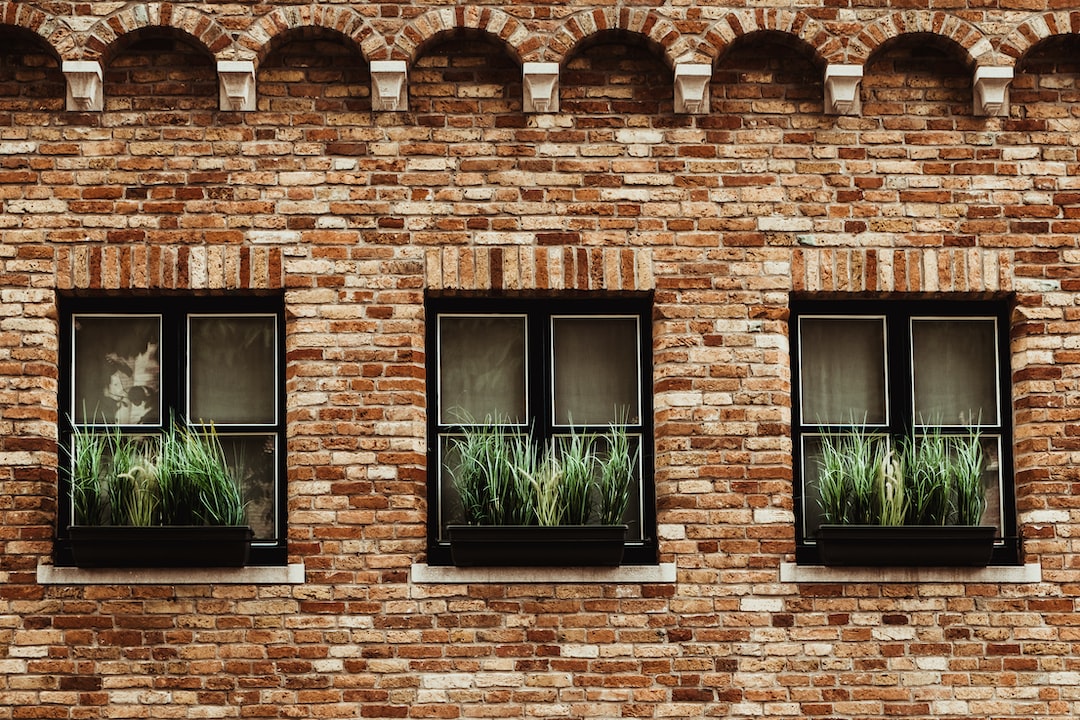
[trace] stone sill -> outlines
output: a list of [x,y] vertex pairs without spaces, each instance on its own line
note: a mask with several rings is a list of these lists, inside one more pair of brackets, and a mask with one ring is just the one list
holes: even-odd
[[791,563],[782,563],[780,569],[780,582],[797,583],[992,583],[1037,583],[1042,581],[1041,564],[1031,563],[1021,566],[991,566],[983,568],[923,567],[901,568],[875,568],[810,566]]
[[658,565],[631,565],[608,568],[582,567],[488,567],[462,568],[451,566],[431,566],[422,562],[411,565],[410,580],[415,584],[513,584],[590,583],[610,584],[615,583],[674,583],[676,579],[676,567],[674,563],[662,563]]
[[252,566],[237,568],[93,568],[61,567],[40,563],[37,570],[37,581],[43,585],[188,585],[211,584],[303,584],[305,580],[305,569],[302,562],[285,566]]

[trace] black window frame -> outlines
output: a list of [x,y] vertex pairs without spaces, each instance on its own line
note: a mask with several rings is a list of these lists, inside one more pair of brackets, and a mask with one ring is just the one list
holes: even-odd
[[[793,490],[795,514],[796,562],[801,565],[820,565],[820,557],[815,541],[804,536],[805,503],[810,501],[804,497],[803,436],[824,433],[839,433],[852,430],[852,425],[806,423],[802,411],[802,397],[800,319],[810,317],[885,318],[886,396],[889,407],[886,433],[895,440],[911,432],[915,423],[912,394],[908,390],[913,376],[910,327],[913,318],[993,318],[996,322],[998,423],[990,432],[1000,435],[1001,509],[1001,536],[995,542],[990,565],[1018,565],[1021,561],[1021,546],[1017,525],[1015,479],[1013,463],[1013,409],[1010,341],[1012,300],[1006,297],[992,299],[892,298],[820,298],[793,296],[790,301],[789,334],[791,353]],[[944,434],[966,432],[961,426],[941,429]]]
[[[556,432],[552,418],[551,318],[559,316],[636,316],[639,329],[640,421],[633,432],[641,434],[641,538],[626,540],[622,565],[655,565],[658,561],[654,467],[654,434],[652,368],[652,293],[636,293],[628,296],[522,298],[491,294],[473,296],[429,294],[425,299],[428,415],[427,443],[428,531],[428,563],[432,565],[452,565],[449,542],[440,539],[441,508],[440,485],[440,436],[451,433],[461,425],[440,423],[439,388],[440,353],[438,331],[439,315],[522,315],[526,316],[527,364],[537,370],[526,386],[533,440],[539,443],[548,441]],[[585,432],[604,432],[608,426],[583,425],[580,429]],[[553,564],[567,564],[555,559]]]
[[[135,295],[120,297],[60,296],[58,300],[60,325],[59,354],[61,364],[58,383],[59,435],[60,448],[69,447],[73,431],[71,405],[74,394],[74,319],[77,315],[161,316],[161,344],[159,349],[161,412],[154,424],[127,426],[127,432],[159,432],[172,417],[183,419],[188,378],[188,318],[195,316],[214,316],[273,315],[276,323],[274,425],[233,423],[217,430],[219,435],[252,433],[276,436],[275,539],[252,540],[247,566],[284,566],[287,562],[287,443],[285,407],[285,315],[283,295],[215,296]],[[70,475],[65,452],[60,449],[58,482],[59,494],[54,562],[59,566],[75,566],[68,529],[72,518]],[[203,427],[198,423],[190,423],[194,427]]]

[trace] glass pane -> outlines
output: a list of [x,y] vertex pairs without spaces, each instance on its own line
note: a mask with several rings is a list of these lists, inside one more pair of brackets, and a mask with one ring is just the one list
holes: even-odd
[[820,504],[820,495],[818,483],[821,469],[822,445],[821,436],[811,435],[803,435],[802,440],[802,496],[803,538],[812,542],[823,519],[823,515]]
[[446,527],[451,524],[461,524],[465,522],[465,514],[459,494],[454,486],[453,471],[460,463],[459,455],[456,444],[453,440],[454,436],[441,435],[439,439],[439,455],[440,459],[439,478],[439,506],[440,514],[438,535],[440,541],[447,541]]
[[867,424],[878,425],[887,423],[884,318],[805,318],[799,320],[800,337],[802,422],[806,424]]
[[276,524],[277,517],[276,504],[277,453],[276,446],[276,436],[272,434],[244,435],[218,435],[227,462],[241,488],[246,504],[248,524],[253,528],[255,540],[273,540],[277,539]]
[[986,490],[986,507],[982,517],[981,525],[994,525],[997,529],[997,536],[1001,538],[1004,525],[1004,509],[1002,503],[1002,471],[1000,462],[1001,454],[1001,436],[983,435],[981,437],[984,456],[983,483]]
[[189,375],[190,379],[188,417],[193,422],[214,422],[220,424],[276,424],[277,381],[276,376],[276,317],[271,315],[247,316],[193,316],[189,318]]
[[439,316],[439,392],[439,420],[441,424],[455,424],[469,420],[482,421],[490,416],[521,423],[527,416],[526,397],[526,359],[525,318],[521,316]]
[[73,317],[74,330],[73,351],[73,392],[71,416],[78,423],[157,424],[161,415],[159,348],[161,335],[160,316],[78,315]]
[[639,394],[641,385],[637,317],[558,317],[552,319],[553,338],[554,422],[560,425],[593,425],[620,422],[635,424],[640,422]]
[[998,425],[998,403],[996,323],[992,318],[974,319],[927,319],[913,320],[911,325],[914,378],[915,419],[919,424],[952,426],[977,424]]

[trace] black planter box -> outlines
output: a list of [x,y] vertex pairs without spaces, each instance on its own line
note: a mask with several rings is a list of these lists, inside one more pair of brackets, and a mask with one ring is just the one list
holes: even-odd
[[453,564],[457,566],[617,566],[621,564],[627,529],[626,525],[525,526],[485,526],[449,525],[448,530]]
[[958,567],[985,566],[989,564],[993,551],[996,529],[991,526],[909,526],[821,525],[816,538],[822,563],[827,566]]
[[74,562],[77,567],[108,567],[113,568],[136,567],[241,567],[247,563],[253,531],[247,526],[159,526],[145,527],[123,526],[71,526],[69,532]]

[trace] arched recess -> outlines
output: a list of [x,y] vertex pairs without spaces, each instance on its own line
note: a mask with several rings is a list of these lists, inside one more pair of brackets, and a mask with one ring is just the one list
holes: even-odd
[[285,30],[277,34],[263,47],[258,65],[259,108],[265,111],[304,114],[317,117],[328,112],[369,112],[371,108],[370,92],[371,78],[369,65],[353,38],[341,32],[318,25],[306,25]]
[[1080,29],[1080,11],[1047,12],[1030,18],[1019,25],[1002,40],[1000,47],[1001,53],[1016,60],[1022,57],[1037,44],[1053,36],[1077,33]]
[[1030,45],[1016,61],[1015,76],[1009,89],[1014,116],[1035,123],[1045,123],[1047,127],[1064,132],[1075,133],[1080,125],[1080,39],[1080,32],[1064,32],[1049,35]]
[[735,117],[752,113],[756,115],[781,115],[792,117],[801,113],[821,114],[822,107],[824,59],[808,43],[787,32],[775,30],[756,30],[739,36],[732,41],[713,65],[711,113]]
[[908,129],[923,129],[931,118],[940,121],[948,118],[969,118],[973,111],[972,101],[973,87],[972,72],[973,60],[966,48],[947,36],[928,32],[904,32],[877,45],[864,64],[865,70],[861,85],[862,116],[888,125],[891,118],[905,117]]
[[515,18],[496,8],[469,6],[429,11],[408,22],[396,35],[390,49],[390,56],[394,59],[413,63],[424,47],[457,30],[476,30],[491,36],[504,44],[509,54],[519,63],[537,59],[540,43],[539,38]]
[[390,58],[391,51],[384,38],[373,29],[364,16],[347,7],[312,4],[305,6],[277,8],[262,17],[245,33],[238,38],[237,42],[245,59],[252,58],[258,63],[276,47],[275,39],[284,33],[307,28],[320,28],[340,34],[356,44],[365,60],[370,61]]
[[[522,108],[522,72],[518,59],[501,39],[481,29],[458,28],[437,34],[422,45],[412,62],[409,73],[409,109],[424,118],[421,124],[427,127],[439,127],[444,121],[456,128],[490,129],[501,118],[519,116]],[[510,125],[520,120],[509,120]]]
[[[54,47],[38,34],[26,28],[8,24],[0,24],[0,114],[15,112],[63,112],[65,100],[65,80],[61,70],[61,60]],[[5,115],[5,119],[0,121],[1,125],[12,125],[11,116]]]
[[7,25],[31,32],[41,37],[42,41],[50,47],[52,53],[59,59],[71,59],[79,49],[75,42],[73,34],[55,17],[21,2],[0,2],[0,25]]
[[562,64],[583,42],[603,33],[617,31],[641,36],[670,68],[678,62],[692,62],[701,61],[692,42],[680,33],[672,22],[647,9],[628,7],[612,7],[583,11],[570,16],[557,28],[550,40],[545,60]]
[[153,113],[155,117],[143,119],[155,123],[159,111],[191,112],[216,110],[218,105],[218,77],[213,56],[198,38],[178,27],[166,25],[147,25],[132,30],[116,38],[109,46],[104,67],[103,95],[106,110]]
[[210,55],[219,60],[234,59],[234,46],[230,34],[211,17],[196,10],[167,3],[129,5],[96,23],[86,35],[83,59],[99,59],[105,64],[117,41],[122,37],[146,28],[157,27],[173,28],[183,32],[205,48]]
[[816,65],[822,66],[826,64],[843,62],[843,46],[840,39],[830,34],[822,24],[801,12],[782,9],[758,9],[731,13],[715,23],[704,33],[699,52],[714,62],[739,38],[758,32],[772,32],[785,34],[791,37],[795,46],[804,46],[813,53]]
[[[591,116],[590,122],[598,122],[609,128],[631,127],[639,123],[635,118],[671,115],[674,96],[674,77],[668,59],[650,38],[641,33],[619,29],[607,29],[595,32],[576,43],[569,54],[562,59],[561,112],[574,116]],[[678,122],[689,124],[689,118],[685,117]],[[659,121],[653,119],[651,126],[655,127]]]
[[975,26],[953,15],[940,12],[912,11],[895,13],[880,19],[864,28],[850,43],[847,53],[847,63],[865,64],[872,54],[885,44],[901,36],[922,34],[947,39],[962,49],[965,55],[965,65],[970,69],[976,66],[1002,64],[994,61],[996,54],[989,39]]

